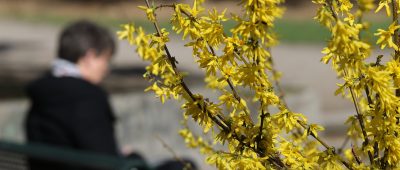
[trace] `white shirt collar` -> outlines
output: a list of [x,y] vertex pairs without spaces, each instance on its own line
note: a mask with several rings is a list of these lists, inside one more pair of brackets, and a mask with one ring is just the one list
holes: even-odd
[[52,66],[52,75],[56,77],[70,77],[81,78],[81,74],[79,69],[76,64],[64,59],[57,58],[53,61]]

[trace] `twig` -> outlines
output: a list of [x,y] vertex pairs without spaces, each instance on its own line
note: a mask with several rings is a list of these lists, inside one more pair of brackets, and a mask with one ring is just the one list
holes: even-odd
[[[217,124],[224,130],[229,132],[230,131],[230,127],[222,120],[221,120],[210,113],[207,109],[205,109],[208,116]],[[170,53],[168,48],[165,44],[164,46],[164,49],[167,55],[166,55],[168,60],[170,61],[171,66],[172,66],[175,73],[176,74],[178,74],[177,67],[174,59]],[[184,81],[182,77],[182,80],[180,84],[183,88],[188,94],[193,101],[195,101],[197,100]],[[153,24],[156,30],[158,35],[161,36],[161,32],[157,22],[156,20]],[[206,106],[202,106],[199,104],[197,104],[199,108],[199,109],[204,110],[204,108],[206,108]],[[150,8],[150,4],[149,4],[148,0],[145,0],[147,7]]]
[[160,141],[164,148],[168,151],[173,155],[174,159],[180,162],[184,165],[185,165],[185,168],[192,169],[193,169],[192,165],[191,164],[186,162],[181,158],[177,155],[177,153],[172,149],[173,148],[169,146],[159,135],[155,135],[156,138]]
[[[280,103],[284,105],[288,110],[290,110],[284,98],[284,95],[283,90],[280,84],[277,80],[275,80],[275,84],[277,88],[279,93],[280,93],[279,98],[280,96]],[[320,138],[316,136],[312,133],[310,133],[311,136],[327,149],[330,149],[334,147],[331,147],[325,142]],[[338,158],[343,165],[349,169],[352,169],[349,163],[348,163],[334,151],[333,153],[337,155],[338,157]],[[274,67],[274,63],[272,57],[273,56],[269,57],[269,60],[271,64],[273,76],[278,73]],[[306,125],[302,122],[300,120],[296,121],[306,130],[308,129],[307,125]],[[336,14],[334,14],[335,16],[335,18],[337,18]]]
[[[367,135],[365,127],[364,120],[363,116],[359,108],[353,88],[349,86],[349,88],[352,98],[353,103],[357,114],[357,118],[359,122],[364,138],[364,144],[367,145],[369,144],[369,139]],[[374,163],[373,160],[373,156],[371,152],[372,151],[368,151],[368,154],[371,165]],[[347,76],[347,72],[348,71],[344,70],[344,75]]]
[[[392,9],[393,17],[392,19],[396,26],[397,25],[399,24],[398,17],[398,7],[397,0],[392,0]],[[396,29],[394,33],[393,40],[397,46],[400,46],[399,35],[399,33],[397,29]],[[395,50],[394,60],[398,60],[400,55],[400,51],[399,50]],[[399,97],[400,95],[400,89],[396,89],[395,92],[397,97]]]
[[365,91],[367,98],[367,102],[368,100],[369,107],[372,107],[373,102],[371,97],[370,94],[369,88],[367,86],[365,87]]
[[[354,104],[357,115],[357,120],[358,118],[359,122],[364,138],[364,144],[367,145],[369,144],[369,139],[366,132],[365,127],[363,116],[359,108],[358,103],[356,99],[354,91],[352,87],[349,87],[350,92],[352,97],[353,104]],[[370,159],[370,163],[373,164],[373,157],[371,152],[369,150],[368,153]],[[347,73],[344,69],[344,73],[346,77],[347,75]]]
[[[289,111],[289,108],[284,98],[284,95],[283,90],[279,82],[280,81],[275,80],[275,84],[278,89],[279,94],[280,93],[279,98],[280,96],[280,103],[283,104]],[[316,136],[312,133],[310,133],[311,136],[327,149],[330,149],[335,148],[330,146],[320,138]],[[348,163],[334,151],[333,154],[337,155],[340,161],[346,168],[351,169],[353,169],[352,168],[349,163]],[[274,63],[272,57],[273,56],[269,57],[269,60],[271,64],[273,76],[278,73],[274,67]],[[297,121],[303,128],[303,129],[307,130],[309,128],[304,123],[299,120]],[[331,9],[333,14],[336,19],[337,19],[337,17],[332,8]]]
[[[370,94],[369,88],[366,85],[365,90],[366,94],[369,107],[372,108],[372,106],[373,102],[371,97]],[[379,151],[377,142],[375,142],[374,145],[374,151],[373,158],[375,161],[378,157],[379,159]]]
[[[364,144],[369,144],[369,141],[365,128],[363,117],[360,111],[357,101],[355,97],[355,95],[354,91],[352,87],[349,87],[350,92],[352,97],[353,103],[355,107],[357,115],[357,119],[359,120],[359,123],[361,127],[364,138]],[[333,0],[328,0],[330,1],[327,1],[328,8],[330,9],[332,15],[337,22],[339,19],[333,8],[332,1]],[[368,154],[371,165],[373,164],[373,157],[371,152],[369,151],[368,150]],[[344,72],[345,76],[347,76],[347,72],[345,69]]]
[[[393,22],[397,23],[394,25],[398,25],[399,24],[398,17],[398,1],[396,0],[392,0],[392,4]],[[397,29],[396,29],[394,33],[393,39],[396,45],[399,46],[400,46],[399,33]],[[399,50],[395,50],[395,54],[394,59],[397,60],[398,60],[400,55],[400,51]],[[382,161],[385,161],[388,155],[388,151],[386,148],[384,151],[384,155],[382,159]],[[400,95],[400,89],[396,89],[395,92],[395,94],[398,98]],[[387,166],[387,162],[384,162],[385,163],[382,163],[384,169],[385,167],[385,170]]]
[[259,146],[259,144],[262,138],[262,132],[264,124],[265,117],[268,115],[269,115],[269,113],[265,114],[265,112],[263,108],[262,107],[261,105],[261,112],[262,110],[260,117],[261,120],[259,121],[261,121],[259,129],[259,133],[257,137],[257,149]]
[[335,20],[338,20],[339,19],[336,13],[333,8],[332,1],[334,0],[328,0],[327,3],[329,10],[330,8],[331,13]]
[[353,145],[351,149],[353,155],[355,159],[358,164],[361,164],[361,162],[360,158],[356,155]]
[[350,136],[347,136],[341,146],[338,150],[338,154],[339,154],[343,153],[344,149],[349,141],[350,141]]
[[[330,146],[320,138],[316,136],[312,133],[310,133],[310,137],[311,136],[327,149],[329,149],[334,148]],[[343,165],[349,169],[352,169],[349,163],[347,163],[344,159],[340,157],[340,155],[335,152],[332,152],[337,155],[339,159],[342,163]],[[282,104],[289,110],[290,110],[286,103],[284,99],[284,95],[281,95],[282,99],[280,100],[281,104]],[[306,130],[309,128],[304,123],[299,120],[296,122],[299,123],[305,131]],[[278,81],[275,81],[277,87],[281,94],[283,91]],[[272,60],[272,56],[269,58]],[[270,64],[273,64],[273,60],[272,63]]]
[[168,5],[170,4],[162,4],[157,6],[153,9],[155,10],[166,7],[172,7],[172,8],[176,6],[173,4]]
[[[235,99],[239,102],[240,105],[241,102],[241,98],[234,87],[232,81],[231,82],[230,78],[227,78],[226,80],[233,94]],[[247,114],[245,115],[249,115],[250,117],[250,114],[245,107],[244,109],[243,107],[243,111]]]
[[[238,94],[234,87],[229,78],[225,80],[227,80],[228,84],[234,95],[235,99],[236,99],[240,102],[241,99]],[[287,107],[287,103],[283,100],[284,94],[283,96],[283,91],[279,82],[275,81],[277,88],[281,95],[280,96],[282,104]],[[267,160],[273,160],[272,162],[279,167],[285,167],[285,166],[278,157],[271,157]],[[318,137],[317,137],[313,134],[311,134],[315,139],[321,143],[324,147],[328,149],[332,148],[323,141]],[[186,12],[186,11],[182,10],[180,11],[192,20],[196,22],[196,18]],[[186,84],[185,84],[182,79],[182,84],[186,92],[187,91],[189,95],[189,96],[193,97],[192,96],[189,89],[187,88]],[[340,156],[339,159],[347,168],[351,169],[350,165],[346,162],[345,162]],[[237,136],[234,132],[233,136],[242,144],[244,144],[241,139],[241,137]],[[258,153],[262,155],[266,155],[263,152],[252,147],[248,146],[250,148],[251,148]],[[236,56],[237,56],[242,59],[245,64],[249,64],[243,58],[243,57],[235,52],[234,52]],[[160,36],[158,25],[157,22],[153,22],[156,29]],[[171,56],[169,53],[168,49],[165,44],[164,48],[166,49],[167,57]],[[215,52],[212,47],[208,44],[212,54],[215,55]],[[298,121],[303,128],[307,129],[305,125]],[[165,5],[161,7],[175,7],[172,5]],[[172,64],[175,72],[176,68],[175,64]],[[273,70],[273,74],[276,74],[277,72],[274,68]],[[148,0],[146,0],[146,2],[149,8]],[[272,57],[270,57],[270,62],[272,59]],[[196,100],[194,98],[194,97],[192,99]],[[215,123],[219,124],[218,122]],[[247,112],[246,109],[245,112]]]
[[[231,90],[233,94],[235,99],[239,102],[239,104],[241,103],[241,99],[242,99],[239,95],[237,91],[233,85],[233,84],[230,78],[228,77],[226,80],[227,84],[228,82],[229,87]],[[197,23],[198,23],[197,18],[192,15],[181,9],[180,11],[183,13],[193,21]],[[216,56],[216,53],[213,47],[207,42],[207,46],[208,46],[212,55]],[[247,115],[251,115],[250,114],[246,108],[244,108],[243,110]],[[221,70],[221,67],[220,68]]]
[[275,68],[274,62],[273,59],[272,54],[270,54],[271,56],[269,57],[269,61],[271,65],[271,70],[274,82],[275,82],[275,85],[279,94],[279,97],[283,105],[287,108],[288,108],[288,107],[287,103],[285,99],[285,95],[282,87],[278,79],[275,77],[278,73],[278,72]]
[[388,150],[386,148],[384,151],[384,156],[382,157],[380,162],[381,164],[382,169],[387,169],[388,164],[387,159],[387,158],[389,154]]
[[[316,136],[315,135],[314,133],[310,133],[310,137],[311,136],[324,146],[327,149],[333,149],[333,154],[337,155],[339,160],[346,168],[351,169],[352,169],[349,163],[348,163],[341,157],[335,152],[334,147],[331,147],[320,138]],[[300,120],[296,121],[305,129],[308,129],[307,125],[306,125],[302,122]]]
[[[233,94],[235,99],[237,100],[240,105],[241,103],[242,98],[239,95],[232,82],[230,78],[228,78],[230,77],[226,78],[226,82],[227,82]],[[208,44],[208,41],[207,44],[209,47],[213,55],[216,56],[215,50],[214,50],[212,46]],[[244,107],[242,110],[244,111],[247,116],[248,114],[250,118],[250,114],[246,108]],[[253,123],[252,119],[251,122]]]
[[[391,1],[392,7],[392,11],[393,15],[392,19],[396,26],[397,24],[398,26],[398,7],[397,0],[393,0]],[[394,34],[393,39],[396,45],[399,46],[400,44],[398,34],[398,30],[395,30]],[[399,55],[399,51],[397,49],[395,52],[395,59],[398,59]]]
[[[206,111],[208,116],[223,130],[227,132],[231,132],[231,129],[228,124],[225,123],[225,121],[221,115],[220,117],[220,115],[216,117],[212,114],[206,109],[206,106],[202,106],[199,104],[196,105],[200,108],[198,109],[204,110]],[[164,44],[164,49],[166,53],[167,58],[170,62],[171,66],[172,66],[175,73],[176,74],[178,73],[176,64],[175,64],[174,60],[169,51],[167,46],[165,45]],[[267,159],[278,167],[282,168],[286,167],[280,159],[279,157],[271,156]],[[248,145],[250,144],[245,144],[241,139],[240,137],[235,134],[234,132],[232,136],[236,138],[240,143],[254,150],[258,154],[266,156],[264,152],[254,149],[255,148]],[[193,101],[197,100],[194,96],[193,94],[187,86],[183,79],[183,77],[180,84],[183,88],[188,94]],[[161,36],[161,33],[158,24],[157,20],[156,19],[153,23],[158,35]],[[145,0],[147,7],[150,8],[150,5],[148,1],[149,0]]]
[[[236,89],[234,87],[232,82],[230,78],[227,78],[226,81],[229,85],[230,88],[233,93],[234,97],[239,103],[241,102],[241,98],[238,93]],[[181,12],[185,15],[191,20],[197,23],[198,23],[197,18],[192,15],[181,9],[180,12]],[[207,42],[207,46],[208,46],[212,55],[216,56],[216,53],[213,47]],[[175,8],[175,5],[161,5],[157,7],[170,7]],[[243,111],[248,115],[250,115],[250,114],[244,107]],[[236,52],[235,54],[239,56]],[[243,62],[245,62],[244,60]]]

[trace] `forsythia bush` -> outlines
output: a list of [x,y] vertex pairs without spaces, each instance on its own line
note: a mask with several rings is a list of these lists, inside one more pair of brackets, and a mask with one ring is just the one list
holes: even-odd
[[[202,6],[203,0],[194,0],[194,4],[168,4],[152,5],[146,0],[146,6],[138,6],[147,13],[148,20],[154,24],[156,33],[147,33],[140,27],[136,27],[132,24],[123,25],[122,30],[118,32],[118,36],[136,47],[136,51],[142,59],[151,63],[143,76],[153,84],[145,91],[153,91],[162,102],[171,98],[183,101],[184,120],[193,119],[204,129],[204,135],[211,135],[214,141],[210,142],[195,134],[187,127],[179,132],[190,148],[199,148],[201,153],[207,156],[206,161],[220,169],[392,169],[400,167],[400,128],[399,124],[400,98],[400,48],[398,14],[400,13],[398,0],[381,0],[376,8],[373,0],[358,0],[355,5],[349,0],[312,0],[319,8],[315,19],[328,29],[332,34],[326,48],[322,52],[326,55],[321,59],[325,63],[331,63],[333,68],[344,81],[335,93],[350,99],[355,105],[355,115],[350,115],[348,121],[349,129],[347,135],[351,138],[353,145],[342,154],[319,138],[318,132],[325,128],[308,121],[302,114],[292,111],[285,103],[279,81],[280,73],[275,70],[270,48],[278,43],[273,31],[274,22],[284,11],[281,6],[284,0],[242,0],[240,4],[244,10],[243,14],[226,17],[225,11],[205,10]],[[185,46],[191,49],[198,66],[205,71],[207,87],[218,91],[220,95],[217,101],[211,101],[205,96],[191,92],[185,81],[185,74],[180,72],[172,50],[167,47],[169,33],[157,23],[156,12],[161,8],[170,8],[174,11],[171,19],[172,29],[188,42]],[[366,61],[370,55],[371,45],[361,37],[361,32],[366,30],[369,24],[363,21],[363,15],[372,10],[379,11],[384,9],[394,22],[385,29],[378,29],[375,35],[379,37],[377,43],[382,49],[387,48],[394,50],[392,56],[384,56],[390,58],[387,62],[381,62],[382,55],[376,57],[376,61],[371,63]],[[228,36],[224,32],[223,21],[233,20],[236,24]],[[248,99],[239,94],[244,89],[248,89],[255,95]],[[258,106],[257,113],[252,113],[248,106],[249,101]],[[258,120],[252,120],[251,114],[258,114]]]

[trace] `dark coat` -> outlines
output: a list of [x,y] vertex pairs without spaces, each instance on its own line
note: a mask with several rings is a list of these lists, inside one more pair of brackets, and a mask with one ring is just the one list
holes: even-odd
[[[27,87],[27,93],[31,102],[31,106],[25,124],[28,142],[40,143],[100,153],[114,155],[118,155],[117,145],[114,134],[114,118],[111,107],[108,100],[107,94],[99,87],[79,78],[67,77],[57,78],[47,74],[32,83]],[[31,161],[31,169],[59,169],[59,167],[45,167],[56,165],[41,163],[36,163]]]

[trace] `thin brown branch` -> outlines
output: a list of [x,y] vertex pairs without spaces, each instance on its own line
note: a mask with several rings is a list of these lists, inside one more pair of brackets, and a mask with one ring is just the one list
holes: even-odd
[[[280,96],[280,103],[284,105],[288,110],[290,110],[286,102],[284,97],[284,93],[282,88],[278,80],[275,80],[275,86],[276,86],[279,93],[280,93],[279,98]],[[327,149],[329,149],[334,148],[330,146],[320,138],[316,136],[312,133],[310,133],[311,136]],[[346,162],[340,155],[335,152],[333,153],[336,154],[343,165],[349,169],[352,169],[349,163]],[[278,73],[274,67],[274,63],[271,55],[269,58],[271,64],[272,70],[272,74],[276,74]],[[304,130],[307,130],[309,128],[304,123],[299,120],[297,122],[302,126]],[[272,75],[274,76],[276,75]]]
[[[313,134],[314,133],[310,133],[311,136],[313,137],[321,144],[327,149],[333,148],[330,146],[321,139]],[[304,129],[308,129],[308,125],[307,125],[301,121],[299,120],[296,121],[300,124],[298,125],[302,126]]]
[[[228,77],[226,80],[226,81],[228,84],[233,94],[235,99],[237,100],[239,104],[241,103],[241,99],[242,99],[239,95],[232,82],[230,78]],[[193,21],[198,23],[197,19],[183,10],[180,11],[182,12],[186,15],[193,20]],[[208,48],[209,46],[210,51],[213,56],[216,56],[216,53],[213,47],[207,42]],[[247,115],[251,115],[250,114],[246,108],[244,108],[243,110]]]
[[[393,15],[392,19],[396,26],[397,25],[399,24],[398,17],[398,4],[397,0],[392,0],[392,11]],[[393,38],[394,43],[398,46],[400,46],[400,44],[399,33],[397,29],[396,29],[394,33]],[[399,50],[395,50],[394,60],[398,60],[400,56],[400,52]],[[400,89],[396,89],[395,92],[396,92],[396,96],[400,97]]]
[[[233,85],[232,80],[231,82],[230,78],[226,79],[226,80],[233,94],[235,99],[240,103],[241,103],[241,98],[236,90]],[[245,115],[249,115],[250,117],[250,114],[245,107],[244,109],[243,107],[243,111],[247,114]]]
[[[244,59],[242,55],[240,55],[236,52],[234,50],[234,55],[241,61],[246,65],[249,65],[249,62],[245,59]],[[226,36],[225,34],[224,36]]]
[[[369,143],[369,139],[366,132],[364,121],[364,116],[362,114],[358,105],[358,102],[356,98],[355,93],[352,87],[349,87],[349,88],[351,95],[354,106],[356,111],[357,117],[358,120],[362,131],[362,133],[364,137],[364,145],[368,145]],[[372,151],[368,151],[368,154],[371,165],[374,163],[373,160],[373,156],[371,152]],[[346,70],[344,70],[344,75],[346,76],[348,75]]]
[[168,7],[170,8],[174,8],[176,6],[173,4],[162,4],[157,6],[153,9],[155,10]]
[[[275,87],[276,85],[278,92],[281,94],[279,95],[281,104],[282,104],[289,110],[288,106],[284,98],[284,93],[282,88],[278,80],[275,80]],[[316,136],[312,133],[310,133],[311,136],[327,149],[335,148],[330,146],[320,138]],[[332,150],[334,151],[333,153],[338,156],[338,158],[340,161],[346,168],[351,169],[353,169],[352,168],[349,163],[344,160],[340,155],[338,155],[334,149]],[[272,56],[268,58],[271,64],[273,77],[275,74],[277,74],[277,72],[274,66],[274,64]],[[300,121],[300,120],[296,121],[306,130],[308,129],[307,125]],[[334,12],[332,8],[332,5],[330,5],[332,11],[332,15],[334,15],[334,18],[337,19],[337,15]]]
[[261,112],[262,110],[260,117],[261,120],[259,121],[261,121],[259,129],[259,135],[258,133],[256,144],[257,142],[257,148],[258,148],[260,143],[262,139],[262,131],[264,126],[265,116],[266,118],[268,114],[269,116],[269,113],[265,113],[264,108],[263,109],[261,105]]
[[[352,168],[348,162],[347,162],[341,157],[337,154],[334,148],[334,147],[329,146],[329,145],[320,138],[313,133],[310,133],[310,137],[311,136],[315,139],[327,149],[331,149],[333,150],[333,154],[337,155],[337,157],[339,160],[346,168],[351,169],[352,169]],[[305,129],[308,129],[307,125],[300,121],[300,120],[296,121]]]
[[[228,77],[226,80],[227,84],[228,82],[229,87],[231,90],[233,94],[235,99],[236,99],[239,104],[241,104],[241,102],[242,98],[239,95],[232,82],[230,78]],[[208,44],[209,47],[213,55],[216,56],[215,50]],[[250,114],[246,108],[243,108],[243,110],[246,114],[247,115],[251,116],[250,115]],[[253,121],[252,122],[253,124]]]
[[369,88],[366,86],[365,88],[365,92],[366,94],[369,107],[372,107],[373,102],[370,94]]
[[361,161],[357,154],[356,155],[353,145],[351,149],[353,155],[355,159],[358,164],[361,164]]
[[[368,87],[366,85],[365,90],[365,91],[367,98],[368,104],[370,108],[372,107],[373,103],[370,92]],[[373,160],[377,160],[377,159],[379,156],[379,151],[377,142],[375,142],[374,145],[374,149]],[[370,154],[370,153],[371,152],[367,153]]]
[[[275,86],[276,86],[279,93],[280,93],[279,98],[280,96],[280,103],[284,105],[288,110],[290,110],[284,98],[284,93],[279,81],[275,80]],[[330,146],[320,138],[316,136],[312,133],[310,133],[311,136],[327,149],[335,148]],[[347,168],[349,169],[353,169],[352,168],[348,162],[347,162],[339,155],[333,150],[334,152],[333,153],[338,156],[339,161]],[[273,60],[272,56],[268,58],[271,64],[273,76],[275,76],[277,73],[276,69],[275,69]],[[306,130],[308,129],[307,125],[300,121],[300,120],[296,121]],[[337,18],[336,14],[334,14],[335,16],[335,18]]]
[[[364,143],[365,145],[369,144],[369,141],[365,128],[363,117],[360,111],[357,101],[355,97],[355,95],[354,91],[352,87],[349,87],[353,102],[354,105],[356,110],[357,115],[357,119],[359,120],[360,127],[361,127],[364,138]],[[330,10],[332,15],[337,22],[339,19],[334,9],[333,8],[333,3],[332,5],[333,0],[329,0],[328,2],[327,0],[327,6]],[[373,157],[371,152],[369,151],[368,150],[368,155],[371,165],[373,164]],[[347,73],[346,70],[344,70],[344,74],[346,77]]]
[[327,3],[327,7],[330,9],[331,13],[335,20],[338,20],[339,19],[334,9],[333,8],[333,3],[332,5],[333,0],[328,0]]
[[[393,15],[392,19],[396,26],[397,25],[399,24],[398,19],[398,7],[397,0],[393,0],[391,1],[392,7],[392,11]],[[398,34],[398,30],[395,30],[393,37],[393,40],[398,47],[400,44]],[[395,52],[395,59],[398,59],[399,55],[399,51],[397,49]]]
[[[232,91],[235,98],[239,103],[241,102],[241,98],[238,93],[236,89],[234,87],[229,77],[227,80],[226,78],[227,83],[228,83],[231,90]],[[183,10],[180,10],[181,12],[193,21],[197,23],[198,23],[197,18]],[[207,42],[207,44],[209,48],[212,55],[216,56],[216,53],[213,47]],[[157,7],[170,7],[175,8],[175,5],[161,5]],[[247,113],[245,114],[249,114],[247,110],[245,108],[244,111]],[[235,54],[239,56],[236,52]]]
[[283,105],[287,108],[288,108],[287,102],[286,102],[285,98],[285,94],[279,80],[275,77],[278,73],[278,72],[275,67],[274,61],[272,55],[273,54],[269,54],[271,55],[268,60],[269,60],[269,61],[271,65],[271,70],[274,82],[275,82],[275,85],[277,89],[278,95]]
[[[219,120],[221,119],[214,116],[214,115],[207,110],[206,110],[209,117],[224,130],[229,132],[230,131],[230,127],[226,124],[224,120]],[[167,45],[164,45],[164,51],[165,49],[167,59],[169,60],[172,67],[176,75],[177,74],[179,73],[177,69],[177,67],[175,63],[175,60],[170,53],[168,48]],[[184,81],[182,77],[182,80],[180,84],[193,101],[195,101],[197,100]],[[161,32],[157,21],[156,20],[153,24],[157,32],[158,36],[161,36]],[[197,104],[199,108],[199,109],[204,110],[205,107],[206,109],[206,106],[202,106],[199,104]],[[150,4],[149,4],[148,0],[145,0],[147,7],[150,8]]]
[[[392,7],[393,19],[392,17],[393,23],[394,21],[397,26],[399,24],[398,17],[398,1],[396,0],[392,0]],[[393,37],[393,39],[394,43],[398,46],[400,46],[400,43],[399,34],[398,30],[395,30]],[[383,164],[382,162],[381,166],[386,169],[387,165],[387,164],[386,160],[388,155],[388,151],[386,148],[384,151],[384,155],[382,159]],[[399,50],[395,50],[394,60],[398,60],[400,56],[400,52]],[[398,98],[400,95],[400,89],[396,89],[395,92],[395,94]],[[386,162],[383,162],[384,161]]]
[[387,169],[388,164],[387,160],[389,153],[387,149],[384,150],[384,155],[381,159],[380,163],[382,164],[380,165],[382,169]]
[[[284,104],[287,108],[287,105],[284,99],[283,91],[279,82],[275,80],[276,87],[277,87],[280,94],[280,98],[283,105]],[[241,98],[239,96],[232,83],[230,79],[227,79],[228,84],[233,93],[235,98],[240,102]],[[272,162],[279,167],[285,167],[285,166],[278,157],[270,157],[269,160],[273,160]],[[331,147],[318,137],[317,137],[313,134],[311,134],[318,142],[322,144],[325,148],[330,149]],[[182,10],[180,11],[192,20],[197,22],[195,17],[189,14],[185,11]],[[340,157],[339,156],[339,160],[348,168],[351,169],[350,165]],[[246,60],[244,60],[242,56],[234,52],[236,56],[237,56],[241,59],[242,59],[245,64],[248,64]],[[250,148],[262,155],[266,155],[263,152],[251,147],[248,148]],[[238,139],[238,141],[242,144],[244,144],[236,134],[233,134],[234,137]],[[213,55],[215,55],[215,52],[211,46],[209,44],[209,47]],[[157,22],[154,23],[154,24],[158,32],[159,32],[159,30]],[[302,124],[299,120],[300,125],[305,129],[307,129],[306,125]],[[167,56],[171,56],[169,53],[168,49],[165,45]],[[184,90],[186,86],[187,90],[184,91],[191,92],[190,91],[187,87],[185,83],[183,83],[184,88]],[[163,6],[159,6],[162,7],[174,7],[174,5],[165,5]],[[277,71],[274,69],[272,70],[273,74],[277,74]],[[273,62],[272,57],[270,57],[270,61],[272,65]],[[174,70],[176,70],[176,68],[175,64],[173,64]],[[190,92],[189,95],[190,96],[192,96]],[[261,121],[261,124],[263,124],[263,121]],[[260,130],[262,130],[261,127]]]
[[[233,85],[231,80],[229,78],[226,80],[229,85],[230,88],[233,93],[235,98],[240,102],[241,98],[238,94]],[[284,94],[280,84],[277,80],[276,83],[276,85],[280,94],[280,98],[284,101],[285,106],[286,106],[286,102],[283,99],[283,94]],[[179,10],[190,19],[195,22],[198,22],[196,18],[192,15],[183,10]],[[247,65],[249,64],[243,57],[236,52],[233,53],[243,62]],[[160,5],[155,8],[158,9],[156,8],[166,7],[170,7],[174,8],[176,6],[174,5]],[[212,54],[215,55],[216,55],[215,50],[207,43],[209,47]],[[272,70],[273,74],[277,74],[277,71],[273,68]],[[273,63],[272,57],[270,57],[270,62]],[[243,110],[247,113],[245,114],[250,114],[246,111],[248,110]],[[226,37],[225,33],[224,36]]]
[[[233,94],[235,99],[240,103],[241,103],[241,99],[242,99],[239,95],[232,82],[230,78],[228,77],[226,80],[226,81],[228,84]],[[197,18],[183,10],[179,10],[183,13],[193,21],[197,23],[198,23]],[[216,56],[216,53],[213,47],[207,42],[207,46],[209,47],[210,51],[213,56]],[[243,110],[247,115],[251,115],[250,114],[246,108],[244,108]]]
[[[272,158],[272,162],[279,167],[285,167],[285,166],[281,161],[279,157],[271,157],[267,160],[271,160]],[[228,84],[230,87],[233,93],[235,98],[240,102],[240,98],[232,84],[230,80],[231,79],[227,79]],[[287,105],[285,101],[284,103],[283,96],[283,91],[279,82],[276,82],[276,85],[281,95],[280,96],[281,100],[286,107]],[[312,136],[325,147],[328,149],[328,148],[332,148],[328,145],[318,137],[316,137],[313,133]],[[196,22],[196,18],[189,14],[185,11],[181,10],[182,13],[186,15],[190,19]],[[339,159],[343,164],[345,166],[349,169],[351,169],[350,165],[339,156]],[[236,52],[234,52],[235,55],[242,60],[245,64],[249,64],[243,57]],[[264,155],[266,154],[261,151],[251,147],[248,148],[251,148],[258,153],[262,155]],[[242,140],[239,140],[242,138],[238,137],[234,132],[233,136],[242,144],[243,144]],[[211,46],[209,46],[212,53],[215,55],[215,53]],[[303,128],[307,129],[305,125],[299,122]],[[277,72],[274,68],[273,74],[276,74]],[[167,6],[170,7],[172,6]]]
[[184,168],[193,169],[192,165],[190,163],[186,162],[180,157],[178,155],[172,148],[172,147],[167,144],[159,135],[155,135],[156,138],[160,141],[164,148],[172,154],[173,158],[181,163],[186,167]]
[[[215,123],[223,130],[227,132],[231,132],[231,129],[228,124],[225,123],[225,120],[223,120],[221,115],[217,115],[217,118],[206,109],[206,106],[202,106],[198,104],[199,109],[204,110],[208,113],[207,114],[213,121]],[[166,53],[167,58],[172,66],[175,73],[176,74],[178,74],[177,65],[176,67],[175,60],[170,53],[168,48],[167,45],[164,45],[164,49]],[[268,160],[279,168],[284,168],[286,167],[284,163],[279,159],[281,158],[271,155],[270,154]],[[268,156],[264,152],[256,149],[248,144],[245,144],[241,138],[235,133],[233,133],[233,137],[237,140],[242,144],[252,149],[257,153],[264,156]],[[197,100],[186,84],[182,77],[181,85],[185,91],[190,97],[193,101]],[[157,32],[158,36],[161,36],[161,32],[158,24],[157,19],[153,22],[153,24]],[[147,7],[150,8],[150,4],[149,4],[148,0],[145,0]]]
[[343,153],[344,149],[349,141],[350,141],[350,136],[346,136],[346,137],[341,146],[338,150],[338,154],[339,154]]

